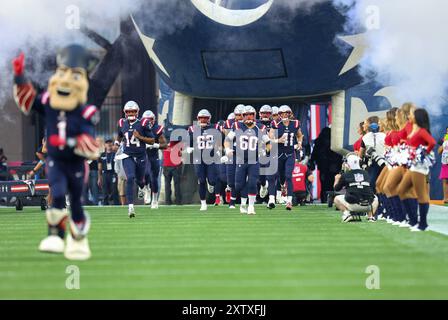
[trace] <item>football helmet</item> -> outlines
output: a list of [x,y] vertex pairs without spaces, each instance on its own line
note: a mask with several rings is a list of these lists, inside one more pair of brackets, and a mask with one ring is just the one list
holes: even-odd
[[134,101],[130,101],[128,102],[127,102],[123,109],[126,119],[132,122],[137,120],[140,109],[138,104]]
[[260,118],[261,120],[266,122],[271,120],[271,118],[273,111],[270,105],[265,105],[260,108]]
[[251,125],[255,122],[256,118],[256,112],[255,108],[249,105],[245,107],[243,115],[244,117],[244,122],[247,124]]
[[197,116],[197,120],[199,124],[201,127],[205,127],[211,123],[212,116],[210,112],[208,110],[204,109],[200,111],[199,112]]
[[148,119],[150,122],[152,127],[155,124],[156,118],[155,114],[150,110],[148,110],[144,112],[142,116],[143,119]]
[[290,107],[286,105],[284,105],[280,107],[278,113],[282,121],[289,121],[291,117],[292,113],[292,111]]

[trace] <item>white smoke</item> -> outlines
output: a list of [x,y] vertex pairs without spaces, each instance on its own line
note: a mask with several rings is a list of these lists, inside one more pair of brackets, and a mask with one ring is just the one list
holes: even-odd
[[347,30],[353,30],[360,26],[364,26],[367,30],[368,53],[361,63],[361,71],[364,76],[374,71],[378,75],[378,79],[386,84],[394,84],[398,90],[398,98],[404,101],[413,101],[420,105],[424,106],[434,114],[438,114],[442,111],[442,107],[446,102],[443,97],[448,92],[448,42],[446,38],[448,31],[448,21],[445,16],[448,11],[448,2],[437,0],[333,0],[338,5],[351,6],[346,12],[349,22],[346,27]]
[[25,52],[26,57],[36,62],[34,71],[27,69],[27,77],[42,86],[46,86],[49,74],[42,73],[46,66],[41,63],[51,55],[55,55],[58,49],[70,43],[77,43],[86,45],[90,48],[99,48],[79,31],[81,27],[87,27],[97,32],[108,40],[113,42],[119,34],[120,19],[126,18],[132,13],[136,12],[144,5],[146,18],[156,35],[161,35],[174,32],[189,25],[193,21],[194,13],[188,0],[3,0],[0,5],[0,114],[2,114],[2,107],[7,99],[12,98],[12,72],[11,61],[21,51]]
[[58,48],[73,42],[87,44],[91,47],[96,47],[79,30],[84,26],[94,29],[110,41],[114,41],[119,32],[119,19],[127,15],[138,6],[141,0],[116,0],[112,1],[106,0],[26,0],[4,0],[0,5],[0,112],[5,119],[5,114],[2,109],[5,102],[12,97],[12,81],[13,77],[11,61],[22,50],[26,55],[27,59],[35,61],[33,70],[27,70],[27,76],[35,82],[42,86],[46,85],[49,75],[44,72],[44,62],[50,55],[55,54]]
[[[280,4],[293,14],[298,10],[311,10],[315,4],[332,1],[338,6],[346,6],[344,12],[347,16],[346,34],[350,33],[365,25],[367,20],[372,18],[372,12],[378,12],[378,29],[371,30],[366,34],[369,47],[368,54],[361,63],[361,73],[366,75],[374,71],[384,83],[397,85],[401,100],[412,100],[419,104],[439,110],[444,101],[442,97],[447,91],[448,60],[447,56],[448,42],[444,39],[448,33],[448,23],[445,16],[448,11],[448,1],[432,0],[275,0],[275,4]],[[11,95],[12,75],[10,61],[22,48],[28,56],[38,61],[50,52],[55,52],[56,48],[71,42],[85,42],[86,38],[75,28],[70,28],[76,21],[72,20],[73,8],[79,9],[81,27],[85,25],[99,32],[111,41],[118,35],[118,19],[125,17],[144,2],[157,19],[148,18],[151,22],[157,24],[156,29],[169,28],[164,31],[173,32],[175,28],[181,28],[192,21],[191,13],[185,13],[188,0],[26,0],[4,0],[0,6],[0,107]],[[47,77],[37,68],[32,75],[33,79],[45,84]],[[180,8],[176,13],[177,19],[172,18],[173,7]]]

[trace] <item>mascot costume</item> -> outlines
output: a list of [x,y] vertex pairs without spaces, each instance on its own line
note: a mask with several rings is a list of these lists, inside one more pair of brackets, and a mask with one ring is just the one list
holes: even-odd
[[[88,73],[92,70],[95,60],[84,48],[78,45],[70,45],[60,51],[57,57],[57,69],[54,75],[50,78],[47,91],[39,95],[31,83],[27,81],[24,75],[25,67],[25,57],[23,53],[13,61],[14,75],[14,95],[17,105],[24,114],[28,115],[33,111],[44,115],[46,124],[46,134],[48,143],[47,173],[53,199],[52,207],[47,210],[46,215],[48,226],[48,236],[40,242],[39,251],[44,252],[63,254],[68,260],[88,260],[91,255],[87,237],[90,227],[90,219],[88,213],[83,210],[81,198],[85,180],[88,176],[88,168],[86,160],[98,159],[100,147],[95,141],[94,134],[94,127],[99,121],[99,110],[94,106],[87,104],[87,95],[89,87]],[[70,200],[70,215],[66,207],[66,194]],[[69,222],[69,231],[64,243],[66,222]]]

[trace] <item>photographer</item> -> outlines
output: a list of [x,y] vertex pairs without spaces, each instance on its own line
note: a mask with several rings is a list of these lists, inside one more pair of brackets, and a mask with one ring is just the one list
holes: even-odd
[[368,132],[362,139],[361,147],[360,152],[360,156],[364,161],[367,165],[367,170],[369,174],[370,178],[370,184],[372,187],[376,186],[376,181],[381,171],[386,164],[385,157],[385,141],[386,135],[384,132],[380,132],[379,122],[379,118],[375,116],[367,118]]
[[346,190],[346,194],[337,196],[334,200],[336,207],[343,212],[343,222],[349,222],[355,220],[351,213],[369,213],[369,221],[375,222],[374,215],[378,207],[378,200],[374,193],[369,181],[370,179],[369,175],[366,171],[361,169],[360,164],[360,158],[355,154],[349,154],[346,159],[346,169],[345,173],[336,176],[334,189],[337,191]]

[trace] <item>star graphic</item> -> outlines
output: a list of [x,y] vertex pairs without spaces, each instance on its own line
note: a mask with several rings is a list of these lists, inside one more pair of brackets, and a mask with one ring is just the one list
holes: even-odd
[[167,71],[163,65],[163,64],[157,55],[154,50],[154,47],[156,40],[142,33],[140,29],[136,23],[133,17],[132,16],[132,20],[139,35],[147,51],[150,58],[157,67],[168,77],[170,77],[169,73]]
[[341,71],[338,76],[340,76],[351,70],[356,67],[360,63],[366,52],[368,47],[366,33],[359,34],[347,36],[341,36],[338,38],[347,43],[353,47],[353,49],[351,53]]

